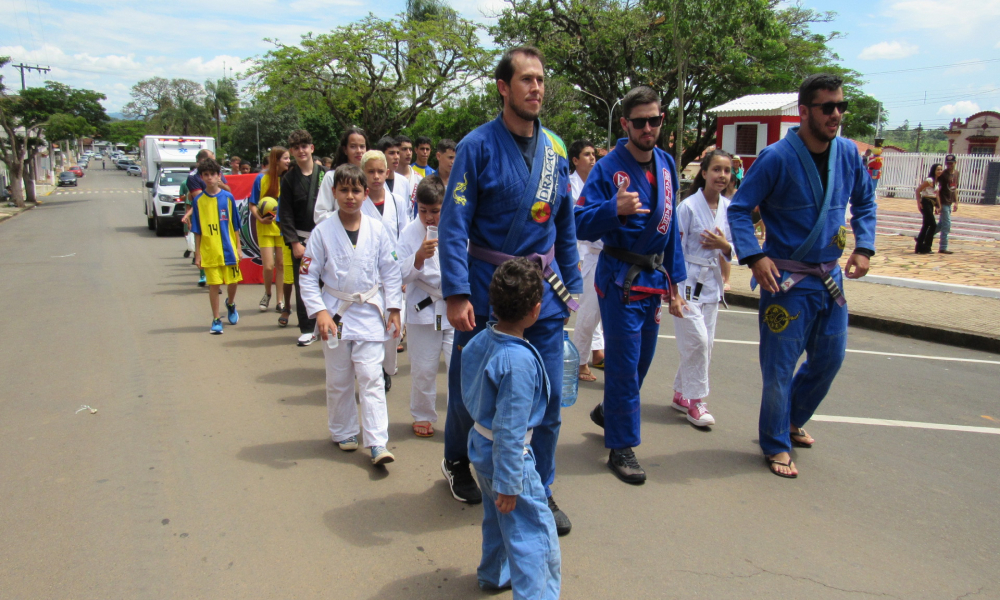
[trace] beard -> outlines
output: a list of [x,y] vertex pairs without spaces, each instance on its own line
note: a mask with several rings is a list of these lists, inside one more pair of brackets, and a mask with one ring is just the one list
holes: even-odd
[[811,133],[818,139],[824,142],[831,142],[836,136],[835,132],[832,136],[825,131],[824,124],[810,114],[808,120],[808,127]]
[[510,105],[512,110],[516,116],[526,121],[533,121],[538,118],[540,111],[531,111],[525,106],[512,99],[511,98]]
[[653,136],[651,140],[647,142],[641,139],[642,132],[635,132],[629,131],[629,140],[635,147],[644,152],[652,151],[656,145],[656,142],[658,138],[658,134]]

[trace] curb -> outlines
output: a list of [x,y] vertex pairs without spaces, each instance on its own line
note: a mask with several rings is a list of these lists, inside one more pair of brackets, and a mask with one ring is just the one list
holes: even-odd
[[[1000,354],[1000,339],[967,331],[935,327],[920,323],[897,319],[893,319],[858,313],[849,312],[849,325],[899,336],[997,354]],[[759,297],[751,294],[730,291],[726,293],[726,301],[731,305],[746,308],[759,309]]]

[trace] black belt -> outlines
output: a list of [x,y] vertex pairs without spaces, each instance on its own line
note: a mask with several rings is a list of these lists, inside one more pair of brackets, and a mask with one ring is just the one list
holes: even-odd
[[630,300],[630,293],[633,282],[641,271],[653,272],[658,271],[664,274],[669,281],[669,275],[663,266],[664,254],[656,254],[644,255],[631,252],[624,249],[605,245],[602,251],[610,257],[631,265],[626,274],[623,283],[624,299],[627,304]]

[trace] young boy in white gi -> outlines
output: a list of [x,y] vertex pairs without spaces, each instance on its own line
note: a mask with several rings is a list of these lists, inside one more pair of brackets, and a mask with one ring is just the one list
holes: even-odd
[[541,272],[536,264],[523,257],[504,262],[495,270],[489,289],[489,303],[498,321],[489,324],[464,347],[461,374],[463,401],[475,423],[468,439],[469,459],[475,467],[484,498],[483,557],[477,572],[481,589],[513,588],[513,599],[552,600],[559,598],[561,578],[561,558],[554,517],[549,507],[530,444],[533,428],[542,423],[548,401],[550,384],[539,352],[524,337],[524,331],[536,322],[540,314],[543,291]]
[[687,420],[698,427],[714,425],[715,421],[704,400],[709,395],[709,371],[719,304],[722,299],[724,282],[721,266],[732,259],[727,211],[729,202],[722,194],[730,183],[732,161],[728,152],[716,149],[706,155],[690,188],[693,192],[677,206],[677,220],[686,266],[687,280],[678,288],[688,306],[683,318],[674,317],[675,333],[681,359],[675,379],[672,407],[687,414]]
[[[333,441],[344,451],[357,450],[359,426],[354,392],[356,376],[359,391],[363,445],[371,450],[373,465],[392,462],[394,457],[386,448],[388,419],[381,364],[389,331],[397,338],[400,330],[401,276],[394,249],[394,241],[379,221],[360,213],[367,189],[365,174],[356,165],[344,164],[336,169],[333,186],[338,210],[314,229],[307,243],[299,274],[302,297],[309,316],[316,319],[317,329],[323,339],[327,374],[327,401],[329,428]],[[379,292],[380,284],[385,288],[385,302]]]
[[410,353],[412,386],[411,391],[411,414],[414,420],[413,431],[418,437],[430,437],[434,435],[433,425],[438,419],[436,408],[437,387],[436,380],[442,352],[447,365],[451,359],[454,331],[447,318],[447,304],[442,298],[440,265],[437,253],[437,229],[445,191],[445,184],[438,175],[431,175],[420,182],[417,189],[418,217],[404,228],[398,243],[398,253],[403,282],[406,286],[406,319]]

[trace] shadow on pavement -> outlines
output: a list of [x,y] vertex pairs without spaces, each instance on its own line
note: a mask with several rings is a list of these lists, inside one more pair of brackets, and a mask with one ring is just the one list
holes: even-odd
[[173,334],[196,333],[207,333],[211,324],[209,319],[208,319],[205,326],[188,326],[172,328],[158,329],[151,330],[146,333],[150,334]]
[[[418,443],[431,443],[444,444],[444,421],[443,419],[434,424],[435,434],[429,438],[422,438],[418,437],[413,433],[412,426],[412,422],[408,420],[404,422],[389,422],[388,431],[390,442],[412,441]],[[322,404],[325,405],[325,396]],[[437,461],[440,462],[440,456]]]
[[399,532],[414,536],[427,533],[467,527],[470,535],[478,534],[482,519],[482,506],[462,506],[452,501],[445,481],[441,478],[421,493],[396,493],[380,498],[367,498],[327,511],[322,520],[331,531],[352,545],[369,547],[387,545],[393,542],[392,533]]
[[475,573],[460,575],[456,568],[439,569],[433,571],[400,579],[389,583],[372,596],[369,600],[416,600],[437,599],[461,600],[495,596],[504,592],[487,593],[479,590],[477,577]]
[[[195,285],[191,285],[176,289],[168,290],[161,290],[152,293],[156,295],[187,295],[204,293],[207,288],[202,288]],[[181,282],[176,285],[186,285]],[[211,316],[211,312],[207,313]]]
[[[281,336],[277,337],[259,338],[252,339],[234,340],[226,342],[223,345],[230,347],[261,348],[283,346],[291,346],[290,339],[288,336]],[[241,327],[240,329],[249,329]],[[266,329],[270,330],[271,326]]]
[[155,231],[149,230],[147,226],[118,226],[113,229],[120,233],[133,233],[141,236],[142,237],[155,237]]
[[310,391],[303,396],[291,396],[284,398],[278,400],[278,403],[285,405],[300,406],[326,406],[326,391],[324,386],[323,388]]
[[263,374],[257,377],[257,381],[263,383],[287,385],[294,385],[308,387],[317,386],[321,387],[325,386],[325,377],[326,373],[325,368],[298,368],[294,369],[285,369],[267,374]]
[[355,464],[360,468],[371,470],[370,460],[366,452],[356,452],[346,453],[339,450],[332,444],[328,438],[280,442],[244,447],[235,456],[240,460],[260,464],[276,469],[285,469],[294,466],[297,461],[302,460],[318,459],[349,464]]
[[78,204],[94,200],[91,198],[77,198],[79,199],[67,200],[47,200],[43,199],[40,208],[56,208],[63,207],[67,205]]
[[746,452],[721,449],[684,451],[673,454],[644,457],[637,453],[637,457],[647,473],[647,483],[670,484],[683,484],[696,480],[720,479],[752,473],[759,473],[763,476],[767,474],[767,468],[759,452]]

